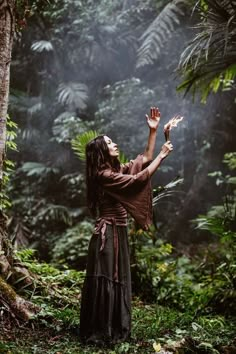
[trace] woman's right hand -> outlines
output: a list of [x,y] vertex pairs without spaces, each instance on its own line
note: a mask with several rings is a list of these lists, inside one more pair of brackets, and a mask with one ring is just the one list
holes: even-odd
[[162,159],[166,158],[171,152],[173,150],[173,146],[171,142],[170,141],[169,139],[162,147],[160,153],[161,160]]
[[147,168],[147,169],[149,172],[149,173],[151,177],[158,168],[163,160],[164,159],[168,156],[173,149],[173,146],[169,140],[162,146],[160,153],[158,155],[151,163]]

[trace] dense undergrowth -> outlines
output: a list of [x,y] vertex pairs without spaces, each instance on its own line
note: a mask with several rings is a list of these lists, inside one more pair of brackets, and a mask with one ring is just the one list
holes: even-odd
[[[197,257],[174,255],[172,245],[163,242],[151,248],[148,254],[146,244],[142,254],[140,246],[136,256],[137,264],[132,266],[139,275],[139,293],[141,297],[133,297],[132,330],[132,337],[129,342],[121,343],[114,346],[101,348],[82,345],[79,340],[79,313],[81,290],[85,272],[80,272],[64,267],[60,270],[46,263],[39,263],[31,249],[18,252],[18,256],[36,276],[30,288],[19,289],[29,300],[40,305],[41,311],[27,324],[23,324],[17,319],[12,317],[9,309],[2,304],[1,311],[5,322],[1,322],[0,353],[16,354],[65,353],[71,354],[82,353],[152,353],[156,352],[165,353],[233,353],[235,342],[235,318],[232,311],[225,311],[224,303],[227,299],[228,310],[233,309],[233,300],[229,295],[229,291],[234,292],[233,287],[229,287],[229,274],[219,277],[219,271],[226,272],[224,263],[216,264],[215,277],[211,272],[211,285],[209,281],[208,267],[203,268],[203,262]],[[220,247],[214,244],[215,250],[219,256]],[[208,257],[212,252],[212,247],[208,247]],[[219,306],[219,295],[223,308]],[[148,295],[151,302],[147,302]],[[144,258],[147,262],[145,267]]]
[[[227,192],[221,205],[213,206],[206,215],[201,215],[193,222],[196,227],[211,235],[212,243],[208,243],[175,248],[169,243],[158,238],[158,230],[152,228],[147,232],[130,227],[129,231],[130,237],[131,264],[133,288],[132,338],[127,342],[101,348],[82,345],[79,340],[79,317],[81,290],[85,272],[70,269],[68,265],[71,260],[78,261],[86,256],[84,252],[79,252],[80,238],[84,249],[85,236],[91,234],[91,223],[82,222],[73,234],[62,242],[57,251],[58,259],[54,258],[55,265],[37,261],[35,250],[27,249],[17,252],[18,257],[32,273],[32,283],[26,287],[21,285],[21,279],[14,285],[22,295],[39,306],[41,310],[29,323],[25,324],[15,317],[8,306],[1,301],[0,344],[0,353],[29,354],[37,354],[46,353],[50,354],[105,353],[176,353],[180,354],[197,353],[231,354],[236,352],[235,329],[236,325],[235,310],[236,261],[235,226],[235,178],[230,175],[225,176],[217,172],[211,175],[217,178],[217,182],[227,185]],[[231,171],[235,169],[235,154],[226,154],[225,161]],[[63,249],[73,251],[70,258],[70,253],[59,252]],[[74,244],[78,245],[76,254]],[[70,248],[67,242],[71,242]]]
[[36,354],[46,353],[50,354],[61,353],[69,354],[96,353],[108,353],[112,354],[119,353],[153,353],[157,352],[164,353],[233,353],[234,347],[233,338],[235,325],[232,321],[221,316],[200,316],[194,320],[188,313],[182,313],[173,309],[168,308],[155,305],[146,305],[136,299],[133,303],[133,324],[132,339],[128,342],[123,343],[110,347],[83,346],[79,341],[78,336],[75,331],[70,330],[66,327],[62,328],[56,328],[56,322],[53,329],[51,323],[50,328],[46,327],[49,323],[33,325],[33,322],[26,327],[16,328],[13,331],[5,327],[4,339],[0,343],[0,353],[29,354]]
[[[160,232],[160,222],[147,233],[133,227],[129,230],[130,236],[133,290],[132,337],[130,341],[110,347],[83,346],[79,340],[79,317],[81,290],[85,273],[73,269],[85,269],[87,245],[94,227],[85,210],[85,184],[82,164],[72,156],[70,143],[71,139],[89,129],[107,128],[127,152],[134,154],[146,138],[143,118],[147,107],[157,97],[164,117],[172,112],[173,107],[189,114],[199,116],[199,112],[185,101],[184,105],[171,96],[167,67],[172,67],[179,55],[179,44],[176,40],[165,53],[172,61],[142,73],[141,78],[135,77],[136,49],[141,34],[145,32],[153,18],[153,8],[162,8],[166,2],[160,1],[160,6],[151,1],[140,1],[128,11],[117,1],[91,2],[85,5],[81,2],[61,1],[55,3],[53,9],[37,14],[40,18],[23,35],[13,54],[14,60],[10,111],[19,123],[18,143],[20,152],[16,157],[16,171],[10,180],[6,191],[0,195],[2,209],[12,207],[9,211],[9,231],[15,247],[32,247],[37,251],[26,249],[16,254],[32,273],[32,282],[26,286],[23,277],[12,284],[18,293],[40,307],[39,313],[27,323],[16,317],[13,311],[0,295],[0,354],[39,354],[126,353],[231,354],[236,352],[235,324],[236,251],[235,247],[236,229],[235,190],[236,178],[219,171],[210,174],[216,178],[218,191],[226,186],[226,194],[221,204],[211,207],[210,192],[202,198],[193,182],[191,189],[193,205],[197,198],[204,199],[204,206],[209,212],[205,215],[200,215],[194,222],[195,227],[205,233],[212,242],[199,245],[198,240],[191,239],[194,244],[175,248],[169,243],[162,240],[166,232]],[[205,177],[209,169],[204,167],[206,161],[212,166],[210,155],[216,156],[217,152],[229,151],[233,142],[232,133],[233,103],[224,113],[224,119],[218,119],[218,109],[211,107],[211,115],[203,114],[204,119],[193,119],[182,135],[177,136],[175,160],[161,170],[164,178],[164,172],[182,170],[187,186],[192,184],[192,176],[202,183],[200,171]],[[225,161],[231,171],[236,169],[236,153],[225,155]],[[167,222],[162,222],[164,231],[172,227],[173,217],[172,209],[165,209]],[[8,159],[5,163],[4,184],[8,182],[13,165]],[[210,135],[205,123],[213,117],[217,122],[216,130]],[[15,133],[9,131],[7,148],[15,148]],[[47,41],[43,40],[46,30],[41,28],[46,21],[51,25],[50,35]],[[216,92],[222,82],[231,80],[220,76],[213,83]],[[125,70],[119,53],[124,53],[126,60]],[[176,17],[172,13],[167,23],[176,22]],[[8,121],[8,130],[15,129],[14,123]],[[227,21],[227,39],[230,27],[234,21]],[[154,26],[165,32],[165,26]],[[98,17],[94,23],[94,12]],[[91,50],[83,50],[87,45]],[[133,138],[129,137],[132,128]],[[94,55],[98,49],[100,55]]]
[[[32,274],[32,282],[25,285],[23,279],[18,279],[14,286],[21,295],[39,306],[40,310],[36,316],[27,323],[23,323],[20,319],[16,318],[10,307],[0,298],[0,353],[13,354],[39,354],[44,353],[53,354],[108,353],[112,354],[119,353],[176,353],[180,354],[197,353],[229,354],[236,352],[235,328],[236,324],[235,315],[236,258],[235,189],[236,179],[229,174],[225,176],[220,172],[215,172],[210,175],[215,178],[218,185],[227,187],[222,204],[211,207],[206,215],[200,215],[193,223],[197,229],[207,233],[212,239],[211,243],[175,247],[160,238],[158,228],[152,228],[148,231],[137,230],[132,223],[129,227],[132,280],[133,291],[132,338],[127,342],[101,348],[82,345],[79,340],[79,318],[81,291],[85,273],[74,269],[85,269],[87,244],[93,229],[93,225],[90,220],[85,220],[70,228],[54,247],[51,259],[53,263],[40,262],[37,258],[37,250],[25,249],[17,252],[17,257],[22,261]],[[224,160],[230,172],[236,168],[236,154],[225,154]]]

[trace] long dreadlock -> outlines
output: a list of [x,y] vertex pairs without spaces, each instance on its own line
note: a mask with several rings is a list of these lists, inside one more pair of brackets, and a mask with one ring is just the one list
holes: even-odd
[[111,168],[118,173],[120,169],[120,163],[118,158],[113,158],[110,156],[108,147],[103,134],[94,139],[89,142],[86,146],[86,174],[87,196],[87,204],[91,214],[95,217],[97,213],[97,208],[99,200],[101,196],[101,192],[100,187],[98,181],[98,172],[106,168]]

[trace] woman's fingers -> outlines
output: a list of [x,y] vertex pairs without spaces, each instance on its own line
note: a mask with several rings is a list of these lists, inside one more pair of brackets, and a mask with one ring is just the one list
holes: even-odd
[[150,116],[152,120],[153,117],[153,107],[151,107],[150,110]]
[[169,147],[170,151],[174,150],[173,149],[173,146],[170,142]]
[[169,130],[171,125],[171,124],[169,121],[168,123],[164,125],[164,131]]
[[159,107],[151,107],[150,110],[150,118],[155,120],[156,118],[160,118],[160,112],[158,108]]
[[171,142],[169,140],[163,145],[170,151],[174,150],[173,149],[173,146]]
[[183,116],[177,115],[172,118],[173,119],[172,126],[175,126],[176,127],[179,122],[183,120]]
[[171,142],[168,140],[162,147],[161,151],[161,155],[163,159],[167,157],[171,152],[173,150],[173,146]]
[[158,107],[156,107],[155,110],[155,115],[156,117],[160,117],[160,112]]
[[170,141],[167,141],[165,144],[166,147],[170,148],[172,145]]

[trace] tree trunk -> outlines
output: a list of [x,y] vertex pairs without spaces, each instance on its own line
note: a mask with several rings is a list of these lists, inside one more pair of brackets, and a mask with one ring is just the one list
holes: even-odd
[[2,0],[0,3],[0,181],[1,183],[3,172],[3,164],[5,152],[6,136],[6,122],[8,103],[9,87],[10,73],[10,69],[11,53],[14,33],[15,21],[15,0]]
[[[2,210],[0,210],[0,300],[3,304],[6,303],[16,317],[17,316],[27,321],[38,308],[24,299],[15,292],[10,283],[22,279],[23,283],[28,285],[32,284],[32,278],[27,269],[14,259],[12,246],[7,233],[7,220]],[[3,164],[5,155],[6,139],[6,124],[9,92],[10,70],[11,55],[15,25],[15,0],[0,0],[0,191],[2,190],[3,172]]]

